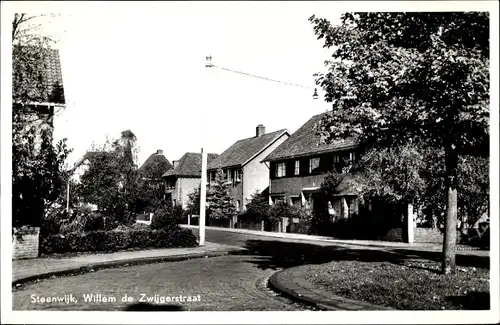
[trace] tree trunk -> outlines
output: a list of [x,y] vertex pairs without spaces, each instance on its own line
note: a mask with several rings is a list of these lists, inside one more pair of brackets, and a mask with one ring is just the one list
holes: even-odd
[[443,243],[443,255],[442,272],[445,274],[450,274],[455,272],[455,258],[457,211],[457,172],[458,158],[455,145],[451,144],[446,147],[445,157],[446,162],[446,206],[445,225]]

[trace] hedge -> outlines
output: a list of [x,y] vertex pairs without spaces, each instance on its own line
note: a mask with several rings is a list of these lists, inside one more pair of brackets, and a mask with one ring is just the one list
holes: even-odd
[[40,239],[40,254],[47,254],[73,252],[89,252],[100,251],[111,252],[130,249],[164,248],[187,247],[195,247],[198,242],[190,229],[179,229],[161,230],[150,230],[110,231],[96,231],[84,233],[71,233],[64,235],[52,235]]

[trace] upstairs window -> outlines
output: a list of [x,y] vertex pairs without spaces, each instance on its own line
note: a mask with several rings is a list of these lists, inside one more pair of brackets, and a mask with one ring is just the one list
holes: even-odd
[[314,173],[312,172],[318,171],[320,164],[320,158],[311,158],[310,160],[309,169],[309,173]]
[[275,169],[275,177],[279,178],[280,177],[285,177],[286,175],[286,167],[285,163],[277,163]]
[[241,182],[242,176],[242,171],[243,170],[239,169],[235,171],[236,175],[236,182]]
[[295,160],[294,176],[295,175],[299,175],[300,173],[300,162],[299,160]]

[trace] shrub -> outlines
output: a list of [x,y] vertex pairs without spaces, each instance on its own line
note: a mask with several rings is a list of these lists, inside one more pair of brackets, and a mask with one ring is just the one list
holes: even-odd
[[268,218],[269,214],[270,207],[268,198],[265,193],[254,192],[251,196],[251,201],[247,204],[247,208],[245,212],[241,217],[246,220],[254,220],[259,221],[264,220]]
[[135,223],[132,227],[132,229],[137,230],[142,230],[151,229],[149,225],[142,223]]
[[62,234],[75,233],[79,233],[84,231],[84,223],[80,220],[74,220],[74,221],[66,223],[63,223],[60,228],[59,233]]
[[110,252],[129,249],[163,248],[186,247],[193,247],[197,245],[196,238],[189,229],[179,229],[159,230],[141,230],[119,231],[96,231],[85,233],[70,233],[64,236],[60,235],[54,235],[41,238],[40,245],[40,254],[47,254],[73,252]]
[[132,228],[126,225],[118,225],[117,227],[112,230],[113,231],[131,231],[132,229]]
[[171,206],[169,205],[165,205],[154,213],[153,219],[151,223],[151,229],[165,229],[176,228],[181,221],[184,213],[184,211],[180,205]]
[[84,231],[91,231],[104,230],[104,221],[103,216],[95,212],[93,212],[88,215],[84,221]]

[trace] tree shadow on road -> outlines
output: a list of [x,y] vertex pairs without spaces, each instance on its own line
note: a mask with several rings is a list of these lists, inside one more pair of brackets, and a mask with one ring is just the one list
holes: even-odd
[[[321,264],[333,261],[352,260],[357,260],[365,262],[388,262],[400,264],[407,260],[423,259],[435,261],[441,261],[442,252],[435,251],[427,251],[411,249],[391,248],[376,249],[351,247],[336,245],[323,246],[305,243],[290,242],[267,240],[247,240],[244,247],[253,255],[257,255],[266,257],[249,262],[257,264],[260,269],[271,269],[275,270],[285,268],[306,264]],[[485,256],[476,256],[457,253],[456,258],[457,265],[462,266],[472,266],[480,268],[489,268],[489,257]]]
[[184,309],[182,306],[178,305],[165,305],[159,304],[139,303],[135,303],[137,304],[132,304],[127,306],[124,310],[125,311],[178,311],[183,311]]

